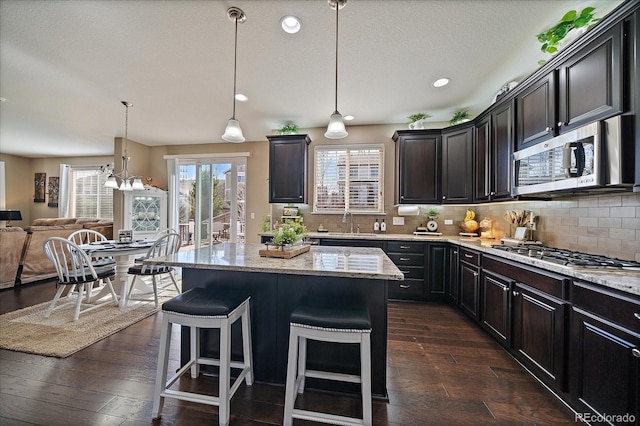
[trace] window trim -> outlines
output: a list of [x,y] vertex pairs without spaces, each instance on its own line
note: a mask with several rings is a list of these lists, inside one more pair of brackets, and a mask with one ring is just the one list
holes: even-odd
[[[385,212],[384,207],[384,175],[385,153],[385,147],[384,143],[377,143],[373,144],[360,144],[338,145],[320,145],[314,147],[314,160],[313,171],[314,193],[313,197],[312,214],[342,214],[348,211],[354,214],[380,214]],[[374,150],[380,151],[380,159],[377,183],[379,189],[377,207],[376,209],[363,210],[359,209],[353,210],[349,208],[349,197],[345,196],[345,204],[344,208],[334,209],[318,209],[318,196],[317,192],[318,182],[318,161],[319,157],[318,153],[324,151],[351,151]],[[347,186],[351,181],[351,176],[349,172],[345,173]]]

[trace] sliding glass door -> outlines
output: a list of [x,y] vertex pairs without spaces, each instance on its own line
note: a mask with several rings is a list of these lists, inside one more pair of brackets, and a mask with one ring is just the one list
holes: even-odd
[[178,224],[183,246],[190,246],[201,247],[224,241],[235,242],[243,242],[245,238],[245,190],[246,158],[199,158],[197,159],[176,159],[176,166],[177,189],[176,193],[177,199],[175,204],[178,208]]

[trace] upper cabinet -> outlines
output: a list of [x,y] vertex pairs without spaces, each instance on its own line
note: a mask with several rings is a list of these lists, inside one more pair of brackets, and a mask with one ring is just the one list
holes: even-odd
[[558,68],[558,81],[559,85],[558,96],[558,133],[562,133],[593,121],[607,118],[623,112],[622,54],[621,45],[623,24],[619,23],[574,54]]
[[441,130],[403,130],[394,132],[393,139],[396,144],[395,151],[396,169],[395,180],[395,204],[432,204],[441,202],[441,186],[440,182],[441,170]]
[[442,203],[467,203],[473,201],[473,129],[471,125],[467,125],[463,128],[456,127],[448,129],[444,129],[442,135]]
[[307,154],[308,146],[311,142],[310,138],[305,134],[291,135],[267,136],[269,143],[269,203],[307,203]]
[[475,127],[474,150],[474,167],[475,171],[474,178],[474,191],[473,198],[475,202],[489,201],[491,194],[491,170],[492,166],[491,151],[492,127],[491,115],[489,114],[477,122]]
[[529,146],[550,138],[554,136],[554,132],[556,120],[556,75],[555,70],[546,76],[535,82],[516,98],[517,108],[517,151]]
[[623,59],[621,42],[623,26],[620,22],[577,51],[545,76],[528,85],[516,98],[517,121],[516,148],[520,150],[545,140],[594,121],[607,118],[623,112]]

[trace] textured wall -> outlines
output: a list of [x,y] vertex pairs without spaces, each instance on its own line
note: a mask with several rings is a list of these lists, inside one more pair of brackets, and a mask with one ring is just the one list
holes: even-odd
[[[457,235],[460,230],[458,226],[463,219],[467,208],[471,208],[476,212],[478,221],[487,218],[492,218],[494,235],[497,244],[500,237],[511,234],[510,225],[502,218],[506,210],[520,210],[533,211],[538,216],[534,238],[549,246],[615,257],[623,259],[640,261],[640,193],[619,193],[617,194],[579,196],[548,201],[537,201],[485,204],[471,206],[424,206],[423,211],[435,207],[442,211],[439,218],[440,230],[444,235]],[[416,216],[404,217],[405,226],[394,226],[391,219],[398,214],[396,207],[389,207],[386,215],[357,215],[353,216],[354,230],[359,223],[361,232],[372,232],[375,219],[387,221],[387,233],[412,233],[418,225],[426,223],[425,216]],[[302,206],[300,211],[303,213],[304,223],[310,231],[315,231],[320,224],[334,233],[348,231],[348,224],[342,224],[342,215],[320,215],[310,214],[310,206]],[[282,212],[282,205],[272,205],[273,221],[278,220]],[[453,225],[444,225],[444,219],[453,219]]]

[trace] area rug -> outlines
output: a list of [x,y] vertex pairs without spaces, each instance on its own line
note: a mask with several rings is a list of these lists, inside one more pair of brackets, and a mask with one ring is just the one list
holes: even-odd
[[53,312],[49,317],[45,319],[44,314],[50,303],[50,301],[12,312],[0,315],[0,348],[16,351],[54,357],[65,358],[80,350],[89,346],[155,313],[160,309],[162,302],[169,299],[177,294],[175,289],[163,291],[159,296],[159,308],[155,307],[152,293],[148,302],[132,301],[123,309],[110,304],[82,314],[77,321],[73,321],[74,303],[68,303],[63,307]]

